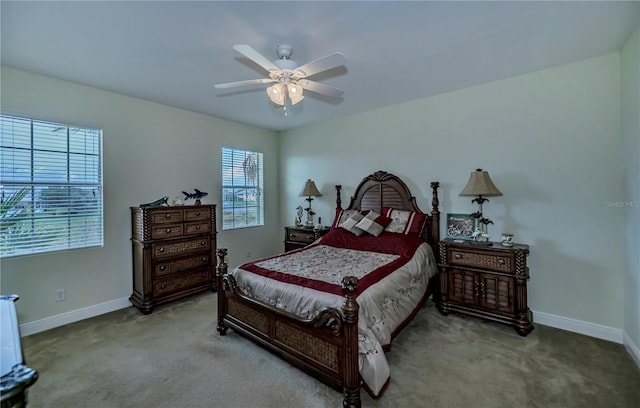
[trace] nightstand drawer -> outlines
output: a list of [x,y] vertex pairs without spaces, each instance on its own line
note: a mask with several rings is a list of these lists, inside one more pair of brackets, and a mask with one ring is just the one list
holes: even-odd
[[513,263],[513,259],[512,255],[495,254],[487,253],[477,253],[454,249],[450,249],[448,257],[450,265],[465,266],[509,273],[514,273]]
[[315,235],[313,229],[305,230],[298,229],[294,230],[287,230],[287,240],[291,241],[295,241],[299,243],[307,243],[309,244],[315,241]]

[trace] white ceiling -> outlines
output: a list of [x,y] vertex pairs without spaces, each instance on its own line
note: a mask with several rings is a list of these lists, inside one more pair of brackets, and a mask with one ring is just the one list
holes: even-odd
[[[404,2],[305,2],[181,1],[103,2],[18,2],[2,0],[1,7],[1,60],[4,65],[194,111],[221,117],[269,129],[281,130],[352,114],[605,54],[620,49],[640,20],[640,2],[558,2],[428,2],[424,1]],[[265,70],[231,48],[238,43],[248,44],[270,59],[276,59],[275,46],[285,42],[293,46],[293,59],[302,64],[336,51],[345,53],[347,66],[314,75],[312,79],[345,90],[343,98],[337,100],[306,92],[303,102],[288,109],[288,117],[271,103],[264,91],[267,85],[217,90],[213,84],[265,77]]]

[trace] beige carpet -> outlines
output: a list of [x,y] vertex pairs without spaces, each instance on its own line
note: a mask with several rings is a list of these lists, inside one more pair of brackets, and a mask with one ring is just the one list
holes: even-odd
[[[152,315],[144,316],[133,307],[23,338],[23,349],[28,365],[38,370],[40,377],[29,392],[29,407],[99,408],[252,407],[341,407],[341,395],[233,332],[222,338],[215,330],[216,310],[216,294],[206,293],[156,308]],[[363,407],[472,407],[476,408],[559,407],[611,407],[640,408],[640,371],[622,345],[612,343],[539,325],[528,337],[522,338],[509,327],[457,315],[441,316],[430,300],[397,338],[387,356],[391,365],[392,381],[385,395],[379,400],[373,400],[363,391]]]

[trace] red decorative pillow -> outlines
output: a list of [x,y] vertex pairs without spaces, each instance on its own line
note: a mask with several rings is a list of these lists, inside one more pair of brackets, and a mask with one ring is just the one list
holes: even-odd
[[422,230],[427,218],[427,214],[412,211],[393,209],[395,208],[382,207],[382,214],[388,217],[393,221],[385,228],[385,231],[408,235],[412,234],[419,235]]
[[364,218],[354,226],[372,235],[377,237],[384,231],[385,227],[391,223],[391,218],[384,216],[380,214],[375,211],[371,210]]

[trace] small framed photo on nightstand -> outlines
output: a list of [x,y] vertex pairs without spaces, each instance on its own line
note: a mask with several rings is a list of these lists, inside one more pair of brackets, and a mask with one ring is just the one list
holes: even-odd
[[446,219],[447,237],[458,240],[473,240],[472,235],[476,227],[476,219],[471,216],[471,214],[452,213],[448,213]]

